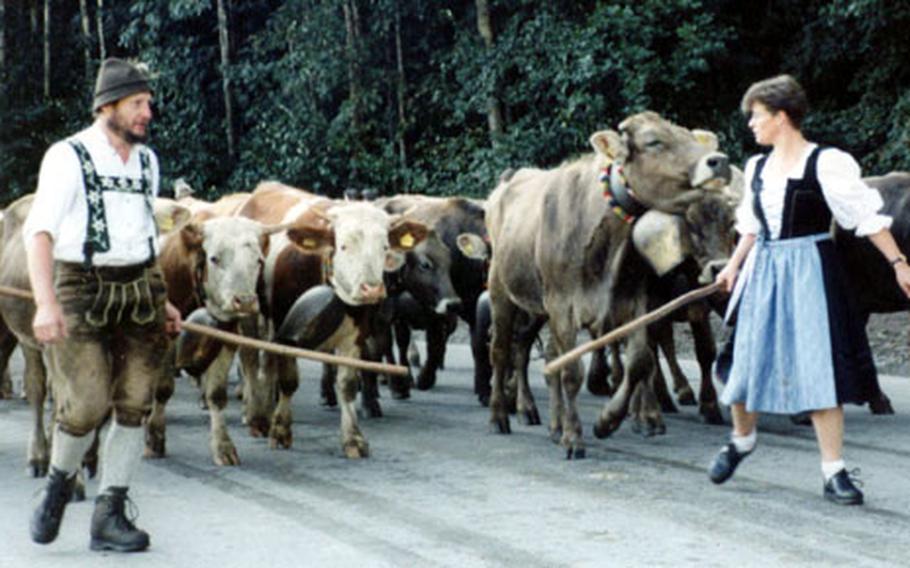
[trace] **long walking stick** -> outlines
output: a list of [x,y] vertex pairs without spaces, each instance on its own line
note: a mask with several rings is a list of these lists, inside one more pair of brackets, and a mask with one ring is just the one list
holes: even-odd
[[556,372],[579,358],[584,354],[619,340],[625,337],[641,327],[646,326],[667,316],[683,306],[713,294],[721,289],[721,284],[714,283],[693,290],[632,321],[625,324],[598,338],[583,344],[555,359],[545,366],[544,371],[547,375]]
[[[244,347],[259,349],[280,355],[313,360],[320,362],[357,368],[363,370],[394,375],[407,376],[409,371],[406,367],[368,361],[283,345],[247,337],[192,322],[182,322],[182,328],[188,331],[224,342]],[[4,286],[0,286],[0,295],[8,296],[28,300],[34,300],[33,294],[27,290]]]

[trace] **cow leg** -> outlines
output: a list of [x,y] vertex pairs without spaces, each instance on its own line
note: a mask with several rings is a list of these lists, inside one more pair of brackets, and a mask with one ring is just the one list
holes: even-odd
[[[400,400],[409,399],[411,386],[413,380],[409,369],[408,374],[404,376],[398,375],[389,375],[388,380],[389,390],[393,399]],[[383,326],[383,330],[377,331],[382,335],[380,344],[385,356],[387,362],[391,364],[396,364],[391,326]]]
[[[647,437],[664,434],[666,430],[662,417],[660,404],[652,386],[657,380],[656,371],[659,365],[655,362],[649,376],[645,379],[638,382],[633,395],[631,414],[633,419],[632,424],[633,431]],[[649,347],[652,357],[656,359],[656,351]],[[661,374],[660,379],[666,392],[666,383]]]
[[335,388],[337,369],[334,365],[327,364],[323,364],[322,369],[322,373],[320,381],[320,405],[329,408],[333,408],[337,406],[337,398]]
[[[378,386],[378,376],[376,372],[360,371],[361,383],[361,407],[365,415],[370,418],[381,418],[383,415],[379,400],[380,396]],[[368,361],[376,362],[381,361],[382,355],[382,350],[375,333],[366,339],[366,347],[363,353],[363,358]]]
[[[270,417],[274,407],[275,399],[275,386],[273,376],[266,372],[261,363],[259,350],[246,348],[238,349],[243,393],[243,421],[246,425],[251,436],[257,438],[267,436],[270,424]],[[265,336],[264,330],[268,326],[257,316],[248,318],[242,318],[239,322],[240,333],[245,336],[258,338]]]
[[214,463],[220,466],[230,466],[239,465],[240,461],[236,448],[227,431],[224,414],[228,398],[227,390],[228,376],[236,349],[225,345],[219,352],[217,356],[202,376],[202,383],[205,390],[205,398],[209,409],[211,433],[210,447]]
[[[687,378],[680,368],[675,348],[672,323],[668,318],[650,326],[649,330],[665,356],[673,381],[673,390],[680,405],[687,406],[692,406],[696,404],[694,393]],[[657,352],[655,349],[655,361]]]
[[[591,354],[591,359],[587,374],[587,390],[592,394],[596,396],[610,396],[614,392],[608,380],[610,372],[610,367],[606,359],[605,348],[600,348],[595,350]],[[591,334],[595,336],[600,334]]]
[[6,328],[5,324],[0,322],[0,369],[2,369],[2,373],[0,373],[0,400],[5,399],[12,399],[14,396],[13,384],[9,367],[9,360],[18,343],[13,333]]
[[[561,372],[558,372],[545,375],[549,393],[549,432],[551,440],[555,443],[560,443],[562,436],[562,426],[565,415],[565,406],[561,381]],[[554,341],[551,334],[546,346],[546,359],[548,362],[554,360],[558,355]]]
[[474,326],[471,326],[471,347],[474,364],[474,392],[482,406],[488,406],[490,401],[491,389],[490,383],[493,371],[490,360],[490,352],[489,348],[491,320],[491,311],[488,295],[485,291],[477,302]]
[[46,371],[40,350],[23,345],[22,350],[25,361],[24,384],[24,389],[27,399],[32,411],[33,423],[28,445],[28,468],[32,477],[44,477],[47,473],[49,462],[49,443],[44,424],[44,406],[48,391]]
[[594,434],[599,438],[605,438],[617,430],[628,413],[631,395],[640,382],[649,380],[654,365],[653,352],[648,346],[647,331],[643,329],[635,332],[629,336],[626,346],[627,362],[627,369],[622,383],[610,401],[604,407],[594,427]]
[[166,453],[166,417],[165,412],[166,406],[173,394],[175,389],[176,361],[176,345],[175,341],[169,341],[168,349],[165,354],[159,376],[156,381],[151,411],[146,423],[145,449],[144,454],[146,458],[153,459],[163,458]]
[[520,343],[514,347],[513,356],[513,374],[516,384],[516,412],[520,421],[526,425],[541,425],[540,416],[534,398],[529,386],[528,375],[528,365],[534,337],[524,337]]
[[490,354],[493,371],[493,378],[490,405],[491,414],[490,423],[490,428],[503,434],[510,434],[508,404],[505,394],[504,386],[511,363],[511,353],[513,338],[513,325],[517,308],[511,302],[495,281],[491,278],[490,289],[490,296],[492,315],[492,336]]
[[618,390],[623,381],[625,370],[621,357],[619,342],[615,342],[610,346],[611,356],[611,361],[610,365],[611,373],[611,397]]
[[[359,428],[355,406],[355,400],[358,387],[358,374],[351,367],[341,366],[337,370],[336,392],[341,412],[341,427],[342,449],[346,457],[350,459],[364,458],[369,456],[369,445]],[[346,334],[336,349],[338,353],[349,357],[360,358],[362,354],[356,344],[356,334]]]
[[[650,380],[650,384],[652,391],[656,397],[662,411],[668,413],[677,413],[678,410],[667,388],[667,384],[666,379],[662,371],[659,359],[658,350],[659,346],[662,347],[667,335],[670,337],[670,343],[672,343],[672,324],[664,320],[651,325],[648,331],[648,344],[653,353],[655,365]],[[670,365],[672,374],[673,369],[672,364],[676,363],[675,357]],[[667,356],[668,364],[671,356]],[[667,332],[669,327],[669,335]]]
[[437,369],[440,367],[444,359],[446,340],[448,336],[445,321],[441,318],[434,318],[427,326],[426,334],[427,342],[427,358],[417,377],[417,388],[421,390],[429,390],[435,385]]
[[266,367],[274,373],[272,377],[277,375],[278,395],[278,401],[272,419],[269,435],[271,448],[289,449],[292,444],[292,423],[291,400],[299,385],[299,375],[296,360],[287,357],[268,354],[266,358]]
[[[565,411],[563,415],[561,444],[566,450],[566,459],[581,459],[585,457],[586,451],[577,405],[577,396],[582,384],[582,374],[580,362],[575,360],[560,371],[560,380],[565,398]],[[557,354],[563,354],[575,347],[577,332],[571,321],[571,315],[564,312],[550,318],[550,328]]]
[[705,422],[714,425],[722,425],[724,422],[718,402],[717,395],[712,378],[712,368],[717,355],[715,340],[711,329],[708,310],[702,307],[698,311],[690,310],[690,326],[692,330],[697,359],[699,364],[701,375],[699,398],[699,411]]

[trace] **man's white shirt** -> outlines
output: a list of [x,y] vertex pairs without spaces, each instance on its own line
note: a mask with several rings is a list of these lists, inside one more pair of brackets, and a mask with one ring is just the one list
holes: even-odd
[[[23,230],[26,247],[31,246],[32,238],[40,232],[48,232],[54,240],[54,260],[69,262],[83,262],[87,229],[88,207],[81,163],[73,147],[65,140],[56,143],[49,148],[42,161],[35,198]],[[150,257],[149,238],[157,256],[158,250],[154,218],[149,211],[144,194],[117,191],[103,191],[106,227],[110,240],[110,251],[93,253],[92,264],[103,266],[123,266],[145,263]],[[88,151],[98,175],[142,179],[142,170],[139,154],[144,145],[133,145],[128,160],[124,163],[99,125],[96,123],[74,136]],[[154,152],[146,148],[150,158],[152,197],[157,196],[159,188],[159,166]]]

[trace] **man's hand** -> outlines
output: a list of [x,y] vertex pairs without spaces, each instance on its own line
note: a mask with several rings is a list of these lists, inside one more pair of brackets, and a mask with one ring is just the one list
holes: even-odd
[[182,320],[180,312],[167,300],[165,305],[166,315],[166,322],[165,327],[166,333],[172,336],[176,336],[181,331],[182,325]]
[[68,337],[68,333],[61,305],[56,301],[51,302],[38,305],[36,311],[33,321],[33,330],[36,338],[40,343],[47,344],[57,342]]

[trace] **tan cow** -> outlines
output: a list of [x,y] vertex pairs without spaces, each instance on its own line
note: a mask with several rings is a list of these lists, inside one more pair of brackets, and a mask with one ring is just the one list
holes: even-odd
[[[372,308],[386,296],[383,273],[398,269],[404,261],[404,251],[411,250],[426,237],[428,230],[422,223],[391,216],[370,203],[335,201],[275,182],[259,184],[239,214],[267,223],[292,223],[294,228],[272,237],[265,268],[266,313],[273,329],[284,328],[283,340],[312,349],[327,350],[358,359],[364,353]],[[268,393],[270,385],[277,379],[279,399],[270,421],[269,436],[272,447],[289,448],[292,442],[291,398],[299,383],[296,360],[267,355],[263,378],[256,386],[260,392]],[[335,382],[335,394],[341,408],[342,448],[349,458],[368,456],[368,445],[359,428],[354,403],[359,378],[352,368],[340,367]],[[297,302],[301,295],[324,283],[331,284],[331,290],[314,291],[318,301],[327,300],[333,313],[330,324],[313,325],[306,316],[311,313],[311,304]],[[266,398],[260,394],[246,403],[251,423],[259,421],[268,409],[262,402]],[[286,320],[295,307],[294,317]]]
[[[490,425],[504,434],[510,431],[507,405],[503,388],[511,358],[512,325],[518,308],[534,316],[548,317],[555,354],[562,354],[574,348],[579,328],[599,334],[646,312],[645,280],[650,269],[631,249],[629,217],[651,208],[671,213],[683,213],[687,206],[702,197],[705,188],[719,189],[729,181],[728,158],[716,151],[716,138],[708,132],[686,130],[648,111],[624,120],[617,131],[608,130],[593,134],[590,140],[595,152],[550,170],[522,169],[498,186],[487,201],[486,221],[494,252],[491,265],[489,283],[493,322],[492,357],[494,372]],[[551,435],[560,437],[569,457],[582,458],[586,453],[575,399],[582,381],[578,363],[549,378],[551,409]],[[631,392],[655,365],[644,328],[627,339],[628,363],[624,381],[597,421],[594,434],[604,437],[616,429],[627,414]],[[530,419],[538,414],[526,378],[518,383],[518,412]],[[612,199],[604,198],[607,189]]]

